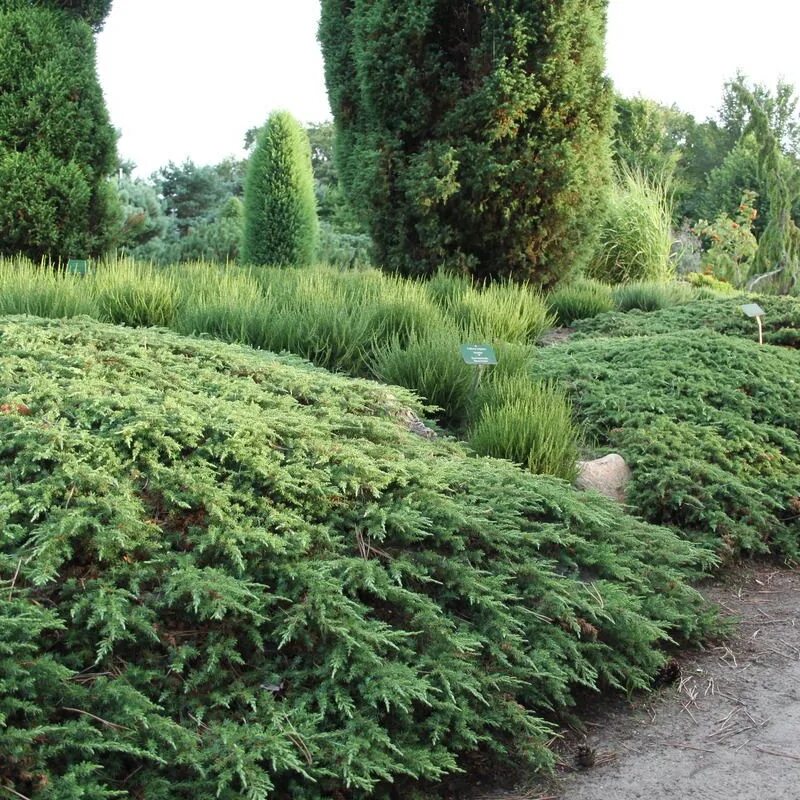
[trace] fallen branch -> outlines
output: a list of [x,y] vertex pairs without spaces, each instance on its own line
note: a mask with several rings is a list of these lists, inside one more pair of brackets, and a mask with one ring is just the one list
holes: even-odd
[[754,287],[763,280],[777,275],[784,271],[784,267],[782,266],[775,270],[756,276],[747,282],[746,289],[749,292],[753,291]]
[[9,592],[8,600],[11,601],[13,593],[20,570],[22,562],[22,559],[20,559],[17,565],[15,573],[12,579],[10,587]]

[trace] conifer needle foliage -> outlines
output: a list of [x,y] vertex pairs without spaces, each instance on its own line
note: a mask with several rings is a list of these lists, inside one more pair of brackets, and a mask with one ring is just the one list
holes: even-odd
[[[644,517],[655,523],[672,525],[715,548],[723,555],[771,552],[797,558],[800,546],[800,353],[706,330],[695,332],[685,331],[618,338],[590,338],[542,351],[536,365],[537,376],[560,379],[570,388],[578,417],[601,446],[616,449],[631,463],[634,477],[627,498]],[[659,319],[656,329],[681,309],[637,315],[634,320]]]
[[682,331],[700,337],[708,330],[752,341],[758,341],[758,329],[755,320],[746,316],[741,309],[744,303],[756,302],[766,311],[762,321],[765,342],[795,348],[800,347],[800,299],[791,297],[768,295],[757,296],[738,294],[734,296],[698,300],[649,313],[641,311],[631,311],[627,313],[608,313],[576,322],[576,340],[588,336],[611,336],[618,337],[641,336]]
[[110,5],[109,0],[2,0],[0,8],[0,253],[11,255],[23,253],[37,261],[45,256],[57,259],[95,255],[108,251],[117,221],[116,198],[107,179],[116,167],[116,135],[108,117],[95,66],[95,43],[90,25],[99,28]]
[[300,266],[309,265],[313,260],[318,238],[318,224],[309,139],[298,122],[287,112],[276,112],[271,114],[259,136],[249,166],[245,185],[243,250],[242,257],[245,263],[261,265]]
[[135,800],[389,798],[427,789],[469,764],[470,754],[547,766],[551,717],[572,703],[575,687],[643,687],[665,660],[657,647],[669,638],[698,636],[709,622],[698,595],[682,581],[703,567],[707,555],[669,532],[630,518],[602,498],[580,494],[555,479],[531,476],[505,462],[473,457],[454,442],[423,440],[404,428],[397,411],[415,400],[401,390],[330,375],[298,360],[162,332],[118,328],[87,320],[49,321],[17,317],[0,323],[0,788],[32,800]]
[[319,36],[325,61],[326,82],[336,125],[336,161],[348,200],[370,229],[376,248],[376,263],[409,274],[434,274],[442,266],[484,279],[502,276],[549,286],[590,256],[601,198],[610,177],[611,90],[603,71],[607,0],[527,0],[456,2],[452,0],[323,0]]

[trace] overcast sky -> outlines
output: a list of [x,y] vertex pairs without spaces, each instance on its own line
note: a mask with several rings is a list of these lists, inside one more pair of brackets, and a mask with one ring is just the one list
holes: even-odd
[[[170,160],[181,162],[188,157],[200,164],[216,163],[229,155],[241,156],[244,131],[263,122],[272,110],[287,109],[304,123],[330,119],[317,34],[320,0],[131,0],[116,0],[98,42],[98,68],[113,124],[122,132],[119,148],[122,157],[136,162],[138,175],[145,176]],[[800,2],[785,0],[610,0],[607,59],[609,74],[623,95],[641,94],[667,104],[674,104],[702,119],[713,115],[719,104],[723,83],[739,69],[751,78],[774,87],[780,77],[800,88]]]

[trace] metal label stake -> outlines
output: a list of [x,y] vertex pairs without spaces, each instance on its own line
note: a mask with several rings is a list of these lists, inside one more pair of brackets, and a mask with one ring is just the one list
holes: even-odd
[[763,346],[763,331],[762,318],[766,312],[756,303],[749,303],[751,304],[746,304],[741,307],[742,311],[749,317],[756,319],[758,325],[759,335],[759,344]]

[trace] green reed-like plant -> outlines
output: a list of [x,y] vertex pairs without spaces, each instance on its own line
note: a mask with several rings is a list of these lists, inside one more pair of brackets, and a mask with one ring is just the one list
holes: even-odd
[[579,431],[573,418],[572,405],[563,389],[551,381],[534,381],[524,371],[509,375],[491,377],[481,389],[478,400],[479,410],[468,432],[468,442],[478,453],[507,459],[524,466],[533,473],[554,475],[570,481],[576,477]]
[[267,340],[263,331],[268,327],[273,311],[270,293],[263,291],[259,283],[249,271],[233,267],[222,268],[202,263],[183,266],[175,271],[182,293],[185,298],[174,325],[175,329],[186,334],[209,335],[227,342],[237,342],[256,347],[264,347]]
[[613,296],[617,310],[624,312],[635,309],[650,312],[689,302],[695,297],[695,291],[689,286],[667,281],[636,281],[628,284],[624,284],[614,287]]
[[37,266],[25,259],[0,259],[0,315],[27,314],[33,316],[56,318],[66,318],[84,315],[96,316],[97,308],[91,290],[91,276],[83,276],[69,273],[45,262]]
[[459,351],[462,338],[458,328],[451,324],[418,333],[413,333],[408,341],[404,342],[397,338],[377,349],[372,364],[373,372],[381,381],[406,387],[413,390],[431,404],[441,409],[438,418],[444,425],[460,427],[466,419],[476,386],[476,369],[464,363]]
[[673,266],[670,260],[672,242],[670,202],[664,186],[633,170],[623,169],[608,196],[605,215],[600,227],[599,246],[589,269],[590,276],[609,283],[623,283],[642,280],[663,280],[672,276]]
[[546,301],[558,324],[568,326],[578,320],[590,318],[614,309],[614,302],[611,286],[594,279],[581,278],[560,287],[547,295]]
[[98,264],[88,283],[96,300],[99,320],[132,326],[148,326],[170,327],[174,324],[182,302],[180,287],[174,273],[170,270],[129,260],[121,260]]
[[520,343],[533,342],[547,329],[553,326],[554,320],[541,294],[525,284],[508,283],[493,283],[479,290],[472,290],[461,295],[451,306],[452,312],[464,331],[473,330],[489,340]]

